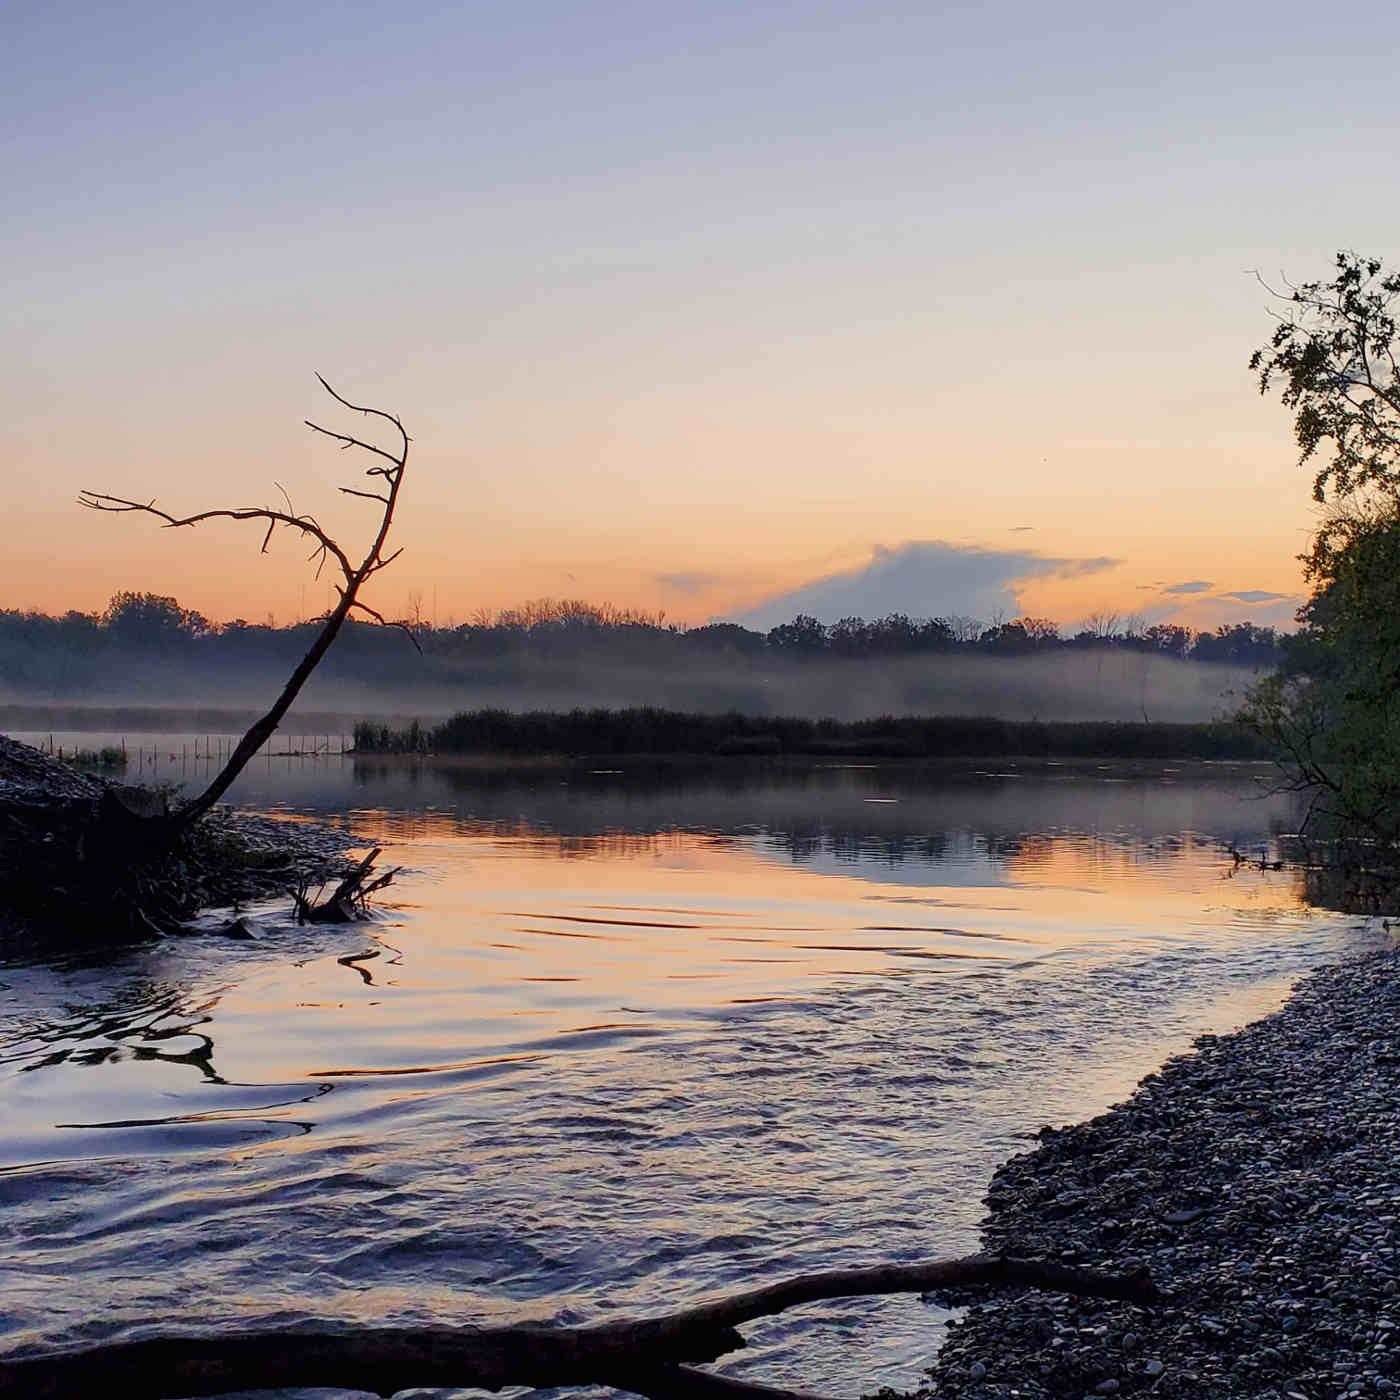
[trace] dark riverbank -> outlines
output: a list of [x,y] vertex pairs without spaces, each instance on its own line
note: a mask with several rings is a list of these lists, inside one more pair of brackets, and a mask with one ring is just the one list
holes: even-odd
[[343,853],[356,843],[348,832],[315,823],[281,821],[218,808],[148,868],[108,870],[90,849],[101,828],[102,804],[114,794],[131,810],[155,813],[164,805],[165,791],[110,782],[0,735],[0,951],[8,955],[53,947],[64,949],[175,931],[202,909],[236,905],[328,879],[344,868]]
[[1147,1265],[1168,1299],[1154,1309],[1029,1293],[976,1304],[953,1328],[920,1399],[1134,1395],[1310,1400],[1400,1393],[1400,953],[1391,951],[1309,976],[1281,1011],[1226,1037],[1203,1036],[1196,1049],[1145,1078],[1130,1100],[1083,1125],[1041,1132],[1039,1148],[1006,1163],[993,1177],[982,1234],[985,1249],[1116,1269]]
[[497,709],[462,712],[439,724],[402,726],[363,722],[354,727],[355,750],[367,754],[424,753],[462,755],[548,755],[639,756],[684,755],[775,757],[986,758],[1006,756],[1070,758],[1219,759],[1268,759],[1272,751],[1255,733],[1232,721],[1196,724],[1010,721],[992,718],[906,715],[855,721],[730,713],[691,713],[643,707],[516,713]]

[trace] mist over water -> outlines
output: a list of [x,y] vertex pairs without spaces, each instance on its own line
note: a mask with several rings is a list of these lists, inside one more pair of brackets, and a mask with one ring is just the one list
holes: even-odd
[[[685,775],[626,764],[487,771],[428,764],[306,759],[254,762],[233,794],[244,805],[344,822],[407,868],[377,922],[338,930],[296,928],[276,902],[258,909],[259,941],[173,940],[95,961],[0,967],[0,1107],[6,1126],[0,1174],[0,1347],[29,1349],[96,1337],[317,1320],[373,1323],[592,1318],[656,1310],[808,1269],[961,1253],[975,1247],[981,1196],[993,1167],[1041,1125],[1095,1113],[1197,1033],[1265,1012],[1306,967],[1386,938],[1371,923],[1309,912],[1290,872],[1235,867],[1224,847],[1266,852],[1297,816],[1254,764],[810,765],[785,772],[730,766]],[[909,1297],[815,1306],[747,1329],[752,1346],[721,1364],[730,1373],[842,1395],[917,1382],[940,1337],[945,1315]]]
[[[528,657],[456,670],[450,678],[427,677],[405,641],[406,655],[364,671],[330,664],[312,676],[283,728],[351,731],[356,720],[440,719],[458,711],[495,707],[518,711],[649,705],[673,710],[860,719],[890,714],[977,715],[1009,720],[1203,722],[1233,713],[1260,674],[1248,667],[1184,661],[1148,652],[1109,648],[1001,658],[953,653],[916,657],[787,663],[692,659],[682,667],[587,663]],[[157,709],[260,712],[283,687],[287,669],[202,669],[184,663],[158,666],[113,664],[100,686],[57,686],[38,694],[0,687],[0,704],[15,707],[7,722],[15,729],[65,728],[62,717],[41,718],[40,707],[147,707]],[[186,728],[153,714],[142,723],[149,728]]]

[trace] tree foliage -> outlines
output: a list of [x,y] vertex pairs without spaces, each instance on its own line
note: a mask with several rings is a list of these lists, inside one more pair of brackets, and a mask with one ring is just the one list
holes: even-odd
[[197,612],[183,608],[174,597],[145,592],[121,591],[112,597],[100,620],[109,633],[117,641],[140,647],[176,646],[210,634],[214,631],[209,621]]
[[[1284,311],[1269,344],[1255,351],[1250,361],[1263,394],[1277,387],[1283,404],[1292,410],[1301,463],[1307,463],[1323,452],[1325,459],[1313,477],[1313,498],[1322,505],[1378,496],[1393,499],[1400,495],[1400,368],[1397,364],[1395,303],[1400,294],[1400,273],[1385,271],[1381,260],[1346,251],[1336,254],[1336,273],[1330,281],[1306,282],[1287,293]],[[1329,550],[1346,543],[1346,509],[1328,515],[1306,560],[1310,573],[1325,567]]]
[[1285,643],[1282,669],[1253,690],[1245,717],[1270,737],[1282,754],[1292,784],[1310,795],[1312,812],[1325,818],[1324,831],[1340,837],[1362,837],[1389,845],[1400,844],[1400,503],[1372,506],[1329,521],[1333,533],[1324,564],[1316,565],[1314,593],[1298,614],[1302,629]]
[[[579,602],[543,599],[458,624],[414,623],[412,630],[423,656],[405,655],[403,634],[349,618],[317,673],[332,683],[390,689],[404,685],[457,686],[490,674],[505,676],[536,665],[654,668],[669,674],[710,671],[719,660],[737,674],[817,660],[861,667],[902,659],[925,661],[931,669],[967,656],[1018,658],[1110,649],[1172,660],[1271,668],[1279,662],[1279,639],[1273,628],[1242,622],[1204,632],[1166,623],[1103,637],[1087,629],[1064,636],[1052,621],[1027,616],[992,628],[967,618],[851,617],[829,624],[801,617],[764,633],[728,621],[687,628],[650,614]],[[278,671],[288,672],[311,644],[321,624],[314,619],[281,625],[238,618],[214,625],[170,597],[123,591],[100,613],[71,612],[62,616],[0,609],[0,693],[12,698],[84,695],[97,688],[110,697],[196,700],[220,689],[272,683]]]
[[1330,282],[1310,282],[1293,289],[1272,340],[1250,358],[1262,394],[1277,389],[1293,416],[1302,463],[1323,455],[1312,485],[1315,500],[1327,507],[1309,552],[1301,557],[1313,592],[1298,614],[1301,630],[1285,642],[1282,669],[1253,690],[1244,716],[1278,745],[1290,783],[1311,796],[1310,816],[1325,816],[1330,834],[1400,844],[1400,370],[1397,366],[1395,303],[1400,294],[1400,274],[1385,271],[1380,260],[1342,251]]

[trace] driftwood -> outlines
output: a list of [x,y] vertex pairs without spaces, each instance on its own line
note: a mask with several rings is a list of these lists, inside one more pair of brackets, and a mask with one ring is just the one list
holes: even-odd
[[816,1300],[974,1286],[1028,1287],[1150,1304],[1161,1296],[1146,1271],[1115,1275],[1038,1261],[980,1254],[922,1264],[880,1266],[807,1274],[655,1318],[563,1328],[544,1324],[422,1329],[373,1328],[339,1331],[258,1331],[97,1345],[28,1359],[0,1361],[0,1396],[44,1400],[92,1395],[109,1389],[117,1377],[132,1400],[161,1400],[286,1387],[343,1387],[388,1396],[409,1387],[608,1386],[663,1400],[819,1400],[815,1397],[715,1376],[692,1368],[745,1345],[737,1326]]
[[374,863],[383,850],[376,847],[342,880],[332,894],[323,899],[311,897],[308,885],[289,891],[295,903],[298,923],[346,923],[366,916],[368,896],[391,883],[402,867],[396,867],[372,879]]

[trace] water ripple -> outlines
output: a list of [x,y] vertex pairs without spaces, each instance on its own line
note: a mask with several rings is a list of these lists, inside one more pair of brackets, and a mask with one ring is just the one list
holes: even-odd
[[[780,785],[658,796],[609,773],[586,798],[515,779],[475,786],[427,774],[412,797],[396,775],[364,778],[354,803],[405,836],[394,860],[424,872],[392,917],[366,929],[300,931],[266,907],[264,939],[236,950],[192,940],[124,953],[101,967],[8,967],[0,991],[0,1281],[6,1350],[146,1334],[152,1327],[591,1319],[616,1310],[652,1312],[797,1271],[969,1250],[990,1169],[1042,1124],[1097,1111],[1199,1030],[1224,1026],[1268,1008],[1306,966],[1383,936],[1365,923],[1310,916],[1285,875],[1249,871],[1223,881],[1222,843],[1268,840],[1269,810],[1216,778],[1106,784],[1061,774],[938,788],[878,767],[820,776],[800,791]],[[947,1314],[906,1299],[841,1301],[758,1323],[725,1371],[835,1393],[917,1383]],[[866,825],[836,825],[834,805]]]

